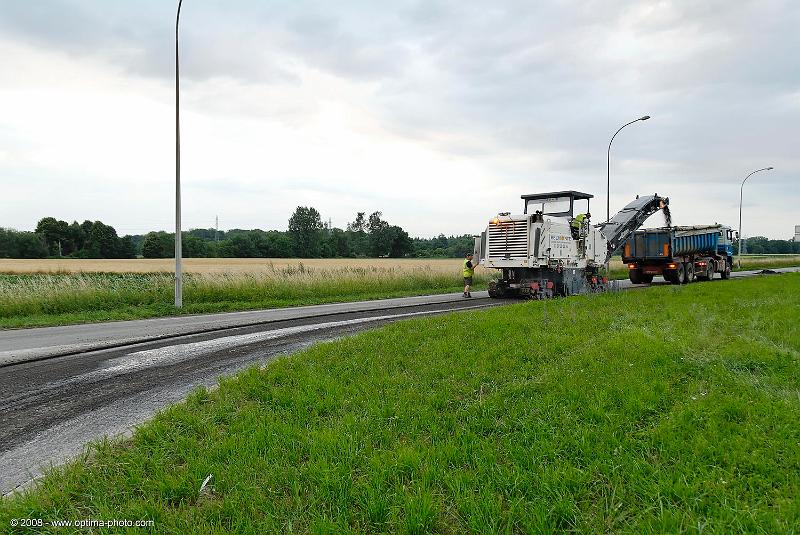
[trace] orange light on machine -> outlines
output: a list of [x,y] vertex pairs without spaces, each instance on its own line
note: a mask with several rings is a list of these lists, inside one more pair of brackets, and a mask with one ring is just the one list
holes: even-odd
[[634,269],[636,268],[636,264],[635,263],[631,263],[629,264],[628,265],[629,269]]
[[697,263],[698,266],[706,266],[707,264],[706,262],[702,262],[702,261]]
[[491,224],[498,225],[500,222],[499,218],[496,217],[490,221]]
[[667,264],[667,268],[671,269],[675,269],[677,268],[677,264],[673,263],[669,263],[671,264]]

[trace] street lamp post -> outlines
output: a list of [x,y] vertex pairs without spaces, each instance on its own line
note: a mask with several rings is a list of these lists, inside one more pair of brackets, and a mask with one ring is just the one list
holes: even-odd
[[180,13],[182,0],[179,0],[176,19],[175,38],[175,87],[176,93],[175,97],[176,101],[176,174],[175,227],[175,308],[182,308],[182,254],[181,231],[181,199],[180,176],[180,120],[179,109],[180,99],[179,92],[180,88],[179,81],[179,42],[178,44]]
[[644,121],[650,119],[649,114],[632,121],[625,124],[618,129],[612,137],[609,143],[607,155],[607,217],[606,221],[610,221],[610,152],[613,141],[617,134],[624,128],[629,125],[639,121]]
[[739,221],[738,249],[739,263],[739,267],[741,267],[742,243],[742,207],[743,191],[743,187],[746,181],[754,174],[758,172],[769,170],[773,170],[774,168],[770,166],[765,168],[758,169],[752,172],[746,176],[742,182],[740,189]]

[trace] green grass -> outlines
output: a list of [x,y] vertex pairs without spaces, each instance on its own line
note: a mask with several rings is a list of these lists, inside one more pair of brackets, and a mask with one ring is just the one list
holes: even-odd
[[[0,328],[11,328],[136,319],[170,315],[207,313],[375,299],[462,291],[464,286],[459,272],[447,273],[429,269],[346,268],[323,270],[300,268],[291,267],[264,273],[252,273],[185,275],[184,306],[181,310],[174,308],[174,278],[169,274],[158,273],[136,274],[115,274],[111,273],[0,275]],[[476,289],[486,288],[489,272],[482,270],[475,274]]]
[[[242,532],[559,533],[567,531],[641,533],[797,533],[800,518],[800,273],[555,300],[406,321],[312,348],[226,380],[214,391],[197,390],[187,401],[160,414],[123,443],[99,443],[80,461],[49,473],[37,489],[0,503],[0,527],[13,518],[153,518],[159,531],[198,533]],[[211,473],[212,491],[199,493],[200,483]]]

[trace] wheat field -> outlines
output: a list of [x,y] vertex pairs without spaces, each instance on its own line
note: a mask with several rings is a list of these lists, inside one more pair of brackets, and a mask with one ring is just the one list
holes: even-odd
[[[242,258],[188,258],[183,260],[183,270],[187,273],[205,274],[228,273],[267,273],[297,270],[327,271],[372,269],[377,270],[428,270],[441,273],[451,272],[460,273],[462,259],[400,259],[388,258],[366,259],[286,259]],[[46,274],[59,273],[68,274],[91,273],[165,273],[174,272],[174,259],[64,259],[0,259],[0,273],[11,274]]]
[[[438,273],[460,273],[462,260],[457,258],[437,259],[396,259],[392,258],[348,259],[295,259],[231,258],[188,258],[183,260],[183,272],[193,274],[260,274],[264,275],[300,272],[339,272],[366,271],[383,272],[424,271]],[[170,273],[174,271],[174,259],[60,259],[0,259],[0,273],[20,275],[27,274],[134,273]],[[775,255],[747,256],[742,257],[742,269],[800,265],[800,255]],[[627,271],[620,258],[614,258],[611,263],[611,270],[617,272]]]

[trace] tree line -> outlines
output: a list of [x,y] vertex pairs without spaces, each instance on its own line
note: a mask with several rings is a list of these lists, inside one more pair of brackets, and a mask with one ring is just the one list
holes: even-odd
[[[742,248],[744,254],[800,254],[800,242],[796,242],[792,240],[775,240],[760,236],[748,238],[742,240]],[[738,254],[738,239],[733,242],[735,254]]]
[[76,220],[72,224],[50,217],[45,217],[39,221],[34,232],[20,232],[12,229],[0,228],[0,258],[34,258],[57,257],[92,258],[136,258],[136,249],[132,236],[119,237],[114,228],[99,221],[85,221],[79,224]]
[[[345,229],[333,227],[323,222],[320,214],[314,207],[296,207],[289,220],[287,231],[252,229],[235,229],[219,232],[214,229],[192,229],[181,234],[182,255],[186,257],[279,258],[302,258],[433,257],[459,257],[474,247],[472,235],[450,236],[440,235],[434,238],[411,238],[405,230],[384,220],[380,210],[369,214],[359,211]],[[34,232],[23,232],[0,228],[0,258],[35,258],[58,257],[87,258],[170,258],[174,256],[175,239],[173,233],[156,231],[141,235],[118,236],[114,228],[99,221],[69,224],[51,217],[40,219]]]

